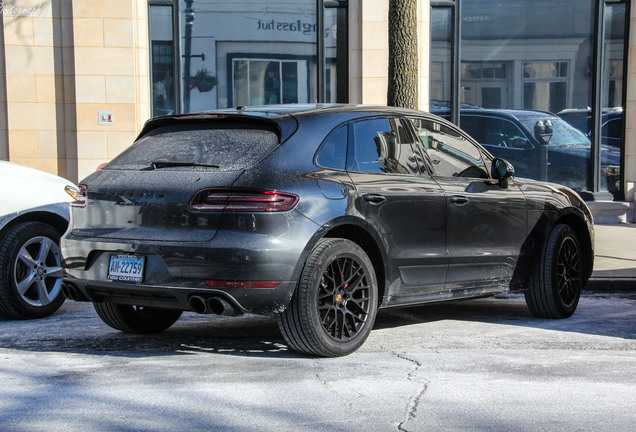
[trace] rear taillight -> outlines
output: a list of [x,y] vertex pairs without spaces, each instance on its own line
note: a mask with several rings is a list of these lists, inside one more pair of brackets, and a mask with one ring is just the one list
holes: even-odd
[[75,190],[75,193],[71,193],[67,188],[66,191],[76,200],[70,203],[70,205],[76,207],[85,207],[87,203],[87,186],[84,184],[78,184],[78,190]]
[[299,197],[293,194],[275,191],[268,191],[244,189],[223,189],[213,188],[211,189],[205,189],[196,193],[190,202],[190,209],[196,211],[225,211],[248,212],[282,212],[292,210],[299,200]]

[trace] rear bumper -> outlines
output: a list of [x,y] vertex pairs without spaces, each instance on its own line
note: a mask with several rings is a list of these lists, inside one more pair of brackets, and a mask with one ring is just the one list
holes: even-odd
[[[80,300],[107,301],[117,303],[197,311],[192,306],[190,300],[193,295],[206,299],[213,296],[225,299],[242,312],[265,314],[275,314],[285,309],[292,297],[303,263],[312,247],[311,243],[318,226],[302,216],[296,218],[288,229],[275,231],[271,234],[262,232],[242,232],[235,230],[219,230],[213,240],[197,242],[141,241],[78,236],[68,231],[62,240],[63,265],[66,271],[65,284],[72,287]],[[145,257],[145,267],[142,282],[110,281],[108,275],[110,257],[119,254],[132,254]],[[265,281],[279,283],[275,288],[253,288],[229,286],[208,286],[205,281]]]
[[295,290],[296,282],[292,281],[281,282],[276,288],[227,288],[221,289],[205,287],[158,285],[136,284],[125,284],[114,282],[98,282],[66,277],[64,281],[66,293],[74,293],[70,298],[77,301],[93,301],[98,302],[107,301],[119,304],[124,304],[199,312],[193,305],[192,298],[197,297],[206,300],[213,298],[221,298],[229,303],[240,313],[252,313],[264,315],[272,315],[282,312],[287,306]]

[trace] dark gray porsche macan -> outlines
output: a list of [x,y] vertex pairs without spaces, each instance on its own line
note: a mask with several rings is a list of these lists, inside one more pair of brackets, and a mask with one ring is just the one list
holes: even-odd
[[419,111],[380,107],[322,105],[249,108],[150,119],[132,146],[81,183],[82,198],[73,204],[71,226],[62,241],[65,272],[64,293],[73,300],[92,301],[99,316],[111,327],[126,332],[147,333],[165,330],[185,311],[230,315],[249,313],[278,315],[280,329],[289,346],[299,352],[323,356],[343,356],[359,348],[372,329],[378,308],[410,305],[443,300],[486,296],[509,291],[523,291],[532,314],[542,317],[563,319],[575,312],[582,288],[591,275],[593,263],[593,225],[590,211],[575,192],[559,185],[515,179],[511,164],[493,157],[468,136],[444,119]]

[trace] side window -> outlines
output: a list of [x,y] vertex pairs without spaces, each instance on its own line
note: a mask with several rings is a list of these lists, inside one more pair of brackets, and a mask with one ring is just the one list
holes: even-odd
[[404,127],[397,118],[380,118],[356,122],[351,125],[353,148],[347,163],[347,169],[351,171],[406,174],[415,174],[418,170],[418,165],[413,153],[409,135]]
[[602,128],[602,135],[611,138],[620,139],[622,135],[623,123],[622,118],[618,118],[616,119],[610,119]]
[[320,148],[315,160],[317,165],[322,167],[343,170],[345,169],[348,135],[348,127],[345,125],[330,134]]
[[445,177],[489,178],[480,150],[461,134],[450,128],[434,121],[418,119],[414,124],[431,161],[435,175]]
[[512,122],[507,120],[495,118],[486,118],[484,122],[486,135],[484,143],[502,147],[517,148],[521,149],[530,147],[529,142],[523,132]]
[[532,146],[525,135],[518,126],[508,120],[491,117],[484,117],[473,115],[462,115],[460,120],[461,128],[475,140],[483,145],[523,149],[531,148]]
[[483,119],[475,116],[461,115],[460,120],[460,125],[461,129],[471,136],[473,139],[482,144],[487,143],[486,137],[485,124]]

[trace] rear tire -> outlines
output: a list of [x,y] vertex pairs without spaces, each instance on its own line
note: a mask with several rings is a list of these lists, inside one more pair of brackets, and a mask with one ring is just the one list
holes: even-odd
[[561,224],[555,226],[543,248],[539,261],[535,267],[534,279],[531,287],[525,294],[527,304],[532,314],[538,317],[549,318],[566,318],[572,315],[576,309],[579,301],[583,285],[582,256],[578,239],[573,229],[567,225]]
[[0,314],[13,319],[30,319],[46,317],[59,309],[65,300],[62,290],[62,278],[61,255],[59,247],[60,233],[54,228],[46,223],[36,222],[26,222],[17,224],[8,228],[0,242]]
[[157,333],[165,330],[172,326],[181,316],[182,311],[175,310],[117,304],[109,302],[94,302],[93,305],[98,315],[104,323],[117,330],[128,333],[141,334]]
[[377,281],[372,263],[362,248],[353,242],[345,239],[326,238],[320,240],[310,254],[306,262],[295,293],[288,308],[279,315],[279,328],[290,348],[301,353],[329,357],[343,356],[356,351],[366,340],[373,326],[377,312],[378,296]]

